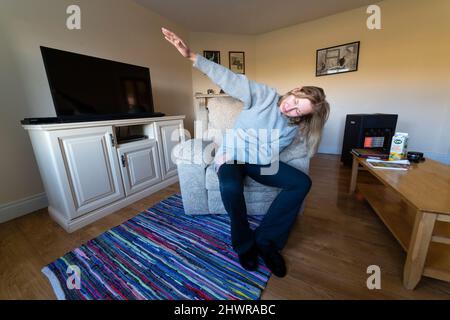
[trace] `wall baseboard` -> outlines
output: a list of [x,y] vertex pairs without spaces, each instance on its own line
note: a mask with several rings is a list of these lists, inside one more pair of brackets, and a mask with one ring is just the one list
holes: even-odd
[[334,154],[339,155],[341,154],[341,150],[335,147],[320,147],[318,151],[318,153],[330,154]]
[[21,199],[17,201],[11,202],[6,204],[0,205],[0,223],[3,223],[19,217],[35,211],[44,208],[48,206],[48,201],[45,193],[41,193],[36,195]]

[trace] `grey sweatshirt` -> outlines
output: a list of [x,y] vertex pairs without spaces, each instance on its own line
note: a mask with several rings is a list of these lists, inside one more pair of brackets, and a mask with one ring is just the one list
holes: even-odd
[[298,125],[289,125],[287,116],[283,114],[278,106],[280,95],[276,90],[265,85],[249,80],[246,76],[238,74],[197,54],[194,66],[206,75],[227,94],[243,102],[243,110],[238,116],[231,130],[227,130],[214,158],[216,172],[222,162],[221,158],[225,155],[227,161],[234,160],[254,164],[269,164],[278,160],[279,153],[293,141],[298,131]]

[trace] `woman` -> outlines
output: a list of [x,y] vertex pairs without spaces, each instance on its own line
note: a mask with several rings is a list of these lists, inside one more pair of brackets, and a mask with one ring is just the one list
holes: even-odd
[[[299,130],[307,138],[310,157],[317,151],[323,128],[329,114],[329,105],[321,88],[309,86],[295,88],[282,97],[273,89],[265,85],[251,81],[244,76],[235,74],[228,69],[192,52],[178,36],[169,30],[161,28],[165,38],[185,57],[193,61],[193,65],[205,74],[229,95],[243,102],[243,110],[235,121],[231,137],[228,132],[214,157],[215,168],[218,175],[222,200],[231,221],[232,246],[237,253],[242,267],[248,270],[256,270],[258,266],[258,254],[262,257],[266,265],[276,276],[285,277],[286,265],[280,252],[284,246],[304,199],[311,188],[311,179],[303,172],[278,160],[279,153],[292,142]],[[243,179],[248,175],[259,183],[281,189],[258,227],[253,232],[248,224],[243,188]],[[253,134],[262,130],[270,130],[269,138]],[[275,170],[270,170],[276,162]]]

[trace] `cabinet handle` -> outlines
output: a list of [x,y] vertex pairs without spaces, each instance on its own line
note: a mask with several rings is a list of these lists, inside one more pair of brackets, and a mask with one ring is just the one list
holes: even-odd
[[115,139],[112,133],[110,133],[110,136],[112,147],[115,147],[116,145]]
[[121,155],[121,162],[123,167],[125,168],[127,164],[125,155]]

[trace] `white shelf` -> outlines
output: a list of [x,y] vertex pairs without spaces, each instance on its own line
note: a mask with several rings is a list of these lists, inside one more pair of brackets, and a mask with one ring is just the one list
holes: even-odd
[[122,126],[144,124],[155,122],[185,119],[186,115],[181,115],[177,116],[166,116],[162,117],[142,118],[127,119],[115,120],[110,120],[96,121],[86,122],[64,123],[49,124],[33,125],[23,125],[22,127],[26,130],[41,130],[48,131],[66,129],[86,128],[90,127],[111,126],[111,125],[118,126]]

